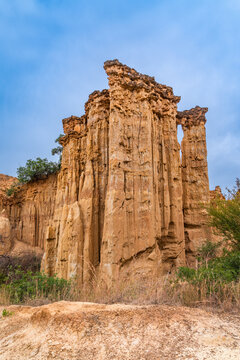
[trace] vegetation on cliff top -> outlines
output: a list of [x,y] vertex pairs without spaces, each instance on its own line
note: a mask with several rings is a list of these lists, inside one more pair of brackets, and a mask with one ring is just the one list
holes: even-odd
[[56,143],[59,145],[51,150],[52,155],[56,155],[56,154],[60,156],[59,161],[59,163],[61,163],[61,159],[62,155],[63,147],[60,143],[60,139],[65,135],[62,134],[61,133],[55,141],[55,143]]
[[10,188],[6,189],[6,195],[11,196],[17,192],[21,185],[29,182],[38,180],[44,178],[49,175],[55,173],[60,170],[61,164],[62,152],[63,148],[59,141],[64,135],[61,133],[55,141],[59,145],[51,150],[52,155],[59,155],[59,161],[57,162],[48,161],[48,158],[43,158],[37,157],[36,160],[28,159],[25,166],[20,166],[17,170],[17,174],[18,182],[13,183]]
[[36,160],[27,160],[26,164],[24,167],[22,166],[17,169],[17,177],[20,183],[23,184],[32,181],[40,179],[45,176],[47,176],[58,171],[59,169],[59,164],[54,162],[48,161],[46,158],[42,159],[38,157]]

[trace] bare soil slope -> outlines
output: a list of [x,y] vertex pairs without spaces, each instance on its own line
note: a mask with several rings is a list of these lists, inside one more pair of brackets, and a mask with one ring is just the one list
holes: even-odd
[[[102,305],[90,303],[81,303],[60,302],[37,307],[13,306],[8,307],[8,310],[14,313],[10,316],[0,318],[0,360],[50,359],[107,360],[147,359],[151,360],[160,359],[198,359],[214,359],[218,360],[239,359],[240,351],[240,321],[239,317],[226,316],[222,317],[201,310],[181,307],[155,306],[111,305]],[[0,307],[1,314],[4,307]]]

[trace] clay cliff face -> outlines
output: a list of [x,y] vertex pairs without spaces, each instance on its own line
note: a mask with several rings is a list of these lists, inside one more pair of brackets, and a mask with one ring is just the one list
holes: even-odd
[[8,214],[6,212],[6,208],[5,210],[6,204],[5,205],[6,194],[6,189],[11,187],[11,186],[16,180],[16,178],[2,174],[0,174],[0,255],[8,253],[11,247],[10,237],[11,233],[11,228]]
[[155,83],[153,78],[139,74],[134,70],[115,61],[107,61],[104,66],[109,79],[109,91],[93,92],[85,106],[86,113],[82,118],[72,117],[63,120],[65,135],[61,140],[63,147],[62,165],[58,180],[54,218],[49,227],[43,264],[44,270],[50,274],[56,273],[67,278],[75,276],[80,283],[86,283],[91,277],[93,272],[108,283],[122,274],[165,272],[176,266],[185,264],[181,169],[176,120],[178,97],[174,96],[172,88]]
[[[177,138],[177,126],[180,122],[180,113],[177,113],[177,104],[180,98],[175,96],[171,88],[157,83],[153,78],[140,74],[115,60],[106,62],[104,66],[109,80],[109,89],[91,94],[85,106],[85,115],[80,118],[73,116],[63,120],[63,124],[65,135],[61,140],[64,149],[61,169],[58,180],[54,218],[49,227],[43,264],[44,270],[50,274],[56,273],[66,278],[75,276],[80,284],[88,282],[93,274],[107,282],[118,278],[121,274],[125,276],[141,274],[165,273],[178,266],[185,264],[186,239],[188,249],[197,238],[196,246],[206,238],[203,233],[188,240],[187,231],[184,227],[184,219],[187,215],[187,205],[182,205],[192,200],[184,200],[188,193],[192,192],[195,197],[194,206],[189,209],[189,226],[194,227],[197,220],[197,211],[201,211],[200,202],[205,201],[205,188],[208,188],[208,181],[201,180],[202,175],[201,170],[192,174],[196,179],[204,184],[204,189],[197,198],[196,188],[192,188],[190,180],[182,185],[182,177],[186,179],[180,159],[180,148]],[[193,115],[195,130],[203,135],[205,141],[204,123],[197,121],[199,115],[196,110]],[[202,148],[196,145],[195,154],[204,156],[204,165],[206,165],[206,145],[202,155]],[[189,147],[184,152],[184,159],[192,156]],[[205,224],[202,218],[201,230]],[[187,256],[191,255],[187,249]]]
[[117,278],[119,270],[130,267],[133,262],[139,272],[143,269],[168,271],[172,266],[184,264],[184,243],[183,233],[181,169],[176,127],[177,102],[181,99],[173,95],[172,88],[155,83],[153,78],[139,74],[134,70],[120,64],[116,61],[105,62],[105,69],[109,79],[110,108],[109,125],[109,171],[106,203],[104,231],[102,245],[101,269],[107,276]]
[[8,176],[9,175],[0,174],[0,202],[2,198],[5,197],[6,193],[6,189],[12,187],[10,186],[18,180],[14,177]]
[[[192,263],[197,247],[207,238],[206,215],[200,205],[209,201],[205,123],[206,108],[197,108],[183,112],[177,112],[177,104],[181,98],[174,95],[172,88],[159,84],[151,77],[137,73],[136,71],[114,60],[105,62],[104,67],[109,79],[109,90],[96,91],[90,95],[85,107],[85,114],[81,117],[72,116],[63,120],[64,136],[60,140],[63,147],[61,170],[58,174],[38,184],[38,182],[27,185],[4,206],[10,228],[5,224],[5,236],[19,239],[34,246],[39,246],[45,250],[42,265],[43,270],[51,276],[55,273],[64,278],[76,278],[79,285],[87,284],[93,276],[110,284],[120,276],[162,274],[186,263]],[[182,142],[182,163],[180,157],[180,146],[177,139],[177,127],[181,124],[185,135]]]
[[[0,200],[0,235],[2,235],[2,239],[0,243],[0,255],[8,253],[12,251],[18,242],[28,245],[29,250],[36,248],[44,249],[44,245],[46,236],[46,232],[48,224],[53,214],[55,204],[56,182],[56,175],[52,175],[45,179],[23,185],[14,196],[8,197],[4,194],[1,195]],[[17,180],[13,178],[13,182]],[[5,186],[9,187],[9,183]],[[25,245],[24,249],[28,249]]]
[[53,220],[48,229],[46,244],[46,251],[43,262],[43,267],[48,274],[58,273],[62,277],[76,276],[80,283],[88,280],[91,267],[96,267],[100,261],[100,251],[104,220],[104,213],[108,171],[108,131],[109,97],[108,91],[94,92],[86,105],[86,115],[80,118],[73,117],[63,120],[64,130],[66,134],[61,140],[64,150],[63,150],[61,170],[58,176],[55,210]]

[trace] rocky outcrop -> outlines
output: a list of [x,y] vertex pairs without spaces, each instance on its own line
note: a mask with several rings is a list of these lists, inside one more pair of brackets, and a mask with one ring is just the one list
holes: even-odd
[[206,122],[205,113],[209,110],[198,106],[193,109],[177,113],[177,122],[182,125],[183,132],[184,134],[181,145],[182,157],[182,173],[183,195],[183,210],[184,220],[185,242],[185,249],[188,265],[193,266],[196,260],[196,252],[203,242],[211,239],[211,232],[209,227],[207,224],[207,213],[204,207],[208,204],[210,199],[207,157],[206,135],[205,124]]
[[56,175],[51,175],[48,178],[29,183],[21,186],[14,195],[7,197],[6,195],[1,197],[0,214],[0,233],[2,240],[1,239],[0,255],[7,253],[12,250],[17,243],[29,245],[29,249],[39,248],[43,250],[46,236],[46,232],[48,224],[52,216],[55,205],[56,181]]
[[220,186],[216,186],[214,190],[210,190],[210,201],[213,201],[217,199],[225,199],[224,195],[223,194]]
[[0,174],[0,202],[3,196],[4,198],[6,194],[6,190],[12,186],[17,180],[15,177],[10,176],[2,174]]
[[[72,116],[63,120],[64,135],[60,140],[63,147],[61,170],[57,175],[27,185],[6,203],[4,217],[10,221],[4,220],[5,237],[10,237],[44,249],[42,268],[49,275],[57,274],[65,278],[75,278],[79,285],[88,284],[93,278],[109,283],[121,277],[158,275],[170,272],[178,266],[184,265],[186,260],[191,265],[197,248],[207,237],[206,215],[201,206],[209,201],[205,123],[205,114],[208,109],[199,107],[183,112],[177,112],[177,107],[180,97],[174,95],[172,88],[158,83],[151,77],[139,73],[116,60],[105,62],[104,67],[109,79],[109,90],[96,91],[91,94],[85,106],[85,113],[82,117]],[[180,146],[177,139],[177,125],[182,125],[184,133],[182,144],[182,162],[180,156]]]
[[63,120],[65,135],[61,140],[63,147],[62,165],[58,180],[54,217],[49,226],[43,265],[44,270],[50,274],[56,273],[66,278],[74,276],[82,284],[88,282],[93,275],[108,283],[122,275],[126,276],[139,274],[144,275],[154,272],[160,273],[170,271],[174,267],[185,264],[185,252],[182,204],[181,166],[176,121],[178,97],[174,96],[172,88],[156,83],[153,78],[138,73],[115,60],[104,63],[104,67],[109,78],[109,89],[91,94],[85,106],[85,115],[80,118],[72,116]]
[[181,168],[176,127],[177,102],[181,99],[173,94],[172,88],[156,83],[153,78],[139,74],[134,70],[115,61],[107,61],[104,66],[109,79],[110,106],[109,129],[109,171],[104,230],[102,246],[102,271],[111,278],[116,278],[120,269],[129,268],[130,264],[135,262],[139,271],[147,270],[151,271],[169,271],[171,267],[184,263],[184,244],[183,233]]
[[91,271],[99,265],[100,259],[100,251],[104,220],[105,199],[108,175],[108,140],[109,95],[107,90],[100,92],[94,92],[85,106],[86,112],[85,116],[78,118],[78,125],[75,117],[63,120],[65,135],[61,140],[63,147],[61,170],[58,176],[58,181],[54,217],[48,229],[46,244],[46,251],[44,256],[43,265],[44,270],[50,274],[56,273],[66,278],[74,276],[81,283],[88,281]]

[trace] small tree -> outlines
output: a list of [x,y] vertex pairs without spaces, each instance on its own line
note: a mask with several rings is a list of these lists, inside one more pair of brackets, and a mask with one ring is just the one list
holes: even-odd
[[207,267],[208,262],[213,259],[216,258],[218,249],[221,245],[221,242],[215,243],[211,242],[210,240],[206,240],[202,245],[202,246],[198,248],[198,259],[201,265],[205,264]]
[[21,184],[26,183],[30,181],[37,180],[43,177],[56,172],[59,170],[59,164],[57,163],[48,161],[46,158],[42,159],[38,157],[36,160],[27,160],[26,165],[26,166],[19,167],[17,170],[18,179]]
[[62,154],[63,148],[61,144],[59,142],[59,141],[64,135],[62,134],[61,133],[55,141],[55,143],[58,143],[59,145],[59,146],[56,147],[51,150],[52,155],[60,155],[59,159],[59,163],[61,164]]
[[240,179],[236,178],[236,186],[231,190],[227,189],[228,193],[227,199],[216,198],[210,206],[209,205],[208,212],[211,218],[210,225],[216,229],[219,234],[223,236],[226,241],[231,245],[234,250],[240,250]]

